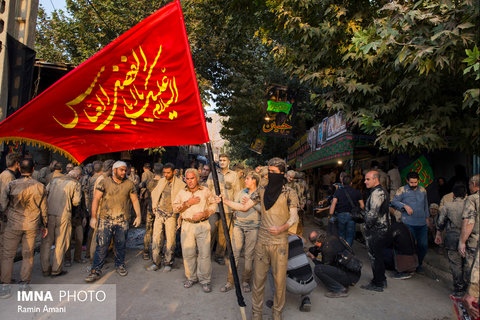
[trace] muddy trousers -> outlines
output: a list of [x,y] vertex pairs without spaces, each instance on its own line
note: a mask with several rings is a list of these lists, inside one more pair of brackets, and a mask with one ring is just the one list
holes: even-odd
[[468,270],[467,263],[466,259],[461,256],[458,250],[447,250],[447,255],[453,279],[454,290],[457,292],[466,292],[468,280],[466,282],[466,275]]
[[114,256],[115,268],[126,265],[125,264],[126,242],[129,224],[128,221],[115,222],[110,220],[106,220],[100,219],[97,229],[96,246],[96,250],[94,256],[92,268],[92,272],[100,273],[105,261],[108,251],[110,243],[113,238],[114,246]]
[[3,236],[7,223],[2,220],[2,218],[4,217],[0,216],[0,276],[1,274],[1,269],[2,271],[1,265],[3,260],[4,242]]
[[152,248],[152,260],[157,266],[161,265],[163,259],[162,254],[163,247],[166,241],[165,249],[164,264],[170,266],[173,264],[176,239],[176,229],[177,223],[175,215],[168,217],[158,214],[156,214],[153,225]]
[[[217,243],[215,253],[215,258],[225,258],[226,252],[226,240],[224,234],[223,224],[222,221],[219,215],[219,218],[217,222]],[[231,214],[226,212],[225,211],[227,225],[229,229],[229,234],[232,239],[232,235],[233,225],[231,225]]]
[[[82,219],[78,218],[76,218],[72,220],[72,239],[74,239],[75,246],[74,247],[74,261],[79,262],[81,261],[82,257],[82,247],[84,231],[82,223]],[[71,261],[71,259],[72,241],[71,240],[69,249],[66,251],[65,256],[65,261]]]
[[[48,234],[42,241],[40,251],[40,256],[43,272],[47,272],[51,269],[51,274],[59,274],[62,270],[65,252],[66,252],[70,245],[71,233],[71,214],[65,214],[61,216],[48,215]],[[55,247],[53,251],[53,256],[52,263],[50,263],[51,253],[51,248],[54,243]]]
[[272,310],[272,316],[274,320],[278,320],[282,318],[282,311],[285,305],[286,283],[286,279],[288,259],[288,243],[268,245],[258,241],[255,247],[254,274],[253,277],[252,304],[252,311],[253,313],[252,320],[258,320],[262,319],[262,314],[264,297],[265,285],[269,268],[270,270],[271,267],[275,286],[275,292]]
[[[244,261],[245,259],[244,271],[242,277],[242,283],[250,283],[253,268],[253,264],[255,248],[256,240],[257,240],[258,228],[249,228],[234,226],[233,230],[232,245],[234,255],[237,268],[238,270],[238,261],[243,247],[244,251]],[[227,282],[233,285],[234,283],[232,272],[229,266],[229,272],[227,278]],[[228,257],[228,265],[230,265],[230,260]]]
[[186,278],[195,282],[198,281],[203,284],[211,283],[211,276],[212,270],[210,248],[210,225],[208,221],[197,223],[191,223],[183,220],[181,230],[181,241],[185,273]]
[[149,209],[146,215],[146,226],[144,240],[144,253],[149,254],[150,252],[150,247],[152,244],[152,237],[154,225],[155,217]]
[[3,234],[4,245],[3,260],[1,261],[2,267],[1,282],[7,284],[11,282],[14,261],[20,241],[22,244],[22,262],[20,274],[20,281],[29,283],[31,279],[31,275],[33,268],[34,253],[35,239],[39,230],[13,230],[7,226]]

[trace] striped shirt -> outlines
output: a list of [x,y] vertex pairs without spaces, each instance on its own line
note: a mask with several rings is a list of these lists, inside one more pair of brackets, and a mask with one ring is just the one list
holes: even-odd
[[313,275],[312,270],[307,257],[304,250],[304,246],[303,241],[299,236],[295,235],[288,235],[288,241],[289,245],[288,258],[287,275],[288,277],[297,281],[305,281],[310,279]]

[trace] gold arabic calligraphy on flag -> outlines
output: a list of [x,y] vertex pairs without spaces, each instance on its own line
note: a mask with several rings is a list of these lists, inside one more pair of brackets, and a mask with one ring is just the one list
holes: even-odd
[[[147,57],[140,45],[129,57],[124,56],[120,57],[120,64],[111,66],[112,75],[119,74],[119,78],[114,76],[101,83],[99,82],[107,67],[102,66],[88,88],[82,94],[65,104],[73,113],[73,120],[68,123],[63,123],[53,116],[56,122],[66,129],[74,129],[79,122],[96,124],[95,130],[102,130],[112,123],[115,129],[120,129],[120,125],[114,120],[126,117],[132,125],[136,125],[138,121],[142,119],[146,122],[153,122],[157,119],[173,104],[177,102],[179,96],[175,77],[168,77],[165,73],[165,68],[156,67],[162,52],[161,45],[154,57]],[[169,110],[169,120],[176,119],[178,115],[175,110]],[[125,75],[121,77],[121,72],[126,69]],[[113,85],[109,83],[113,80]]]

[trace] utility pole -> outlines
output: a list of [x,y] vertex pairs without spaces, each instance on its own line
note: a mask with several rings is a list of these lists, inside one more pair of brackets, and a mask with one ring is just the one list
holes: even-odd
[[[33,66],[35,58],[34,46],[35,42],[36,23],[38,10],[39,0],[0,0],[0,121],[3,121],[9,115],[17,110],[29,100],[31,79],[33,72]],[[3,142],[0,146],[0,151],[3,151]]]

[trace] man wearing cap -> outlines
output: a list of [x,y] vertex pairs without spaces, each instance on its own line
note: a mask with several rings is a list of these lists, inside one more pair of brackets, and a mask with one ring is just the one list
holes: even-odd
[[[101,270],[104,264],[110,242],[113,236],[115,247],[115,266],[117,273],[121,276],[125,276],[128,274],[125,265],[126,237],[129,225],[130,201],[133,205],[136,215],[133,226],[138,227],[141,222],[140,207],[135,186],[132,181],[126,179],[127,164],[122,161],[118,161],[113,164],[113,172],[112,177],[106,177],[98,183],[95,189],[92,204],[92,216],[90,222],[90,226],[94,229],[97,225],[96,250],[94,256],[91,272],[85,279],[86,283],[95,281],[101,277]],[[99,205],[100,199],[102,199],[101,207]]]
[[[268,170],[268,183],[264,189],[260,189],[259,194],[256,198],[247,200],[243,205],[231,203],[231,209],[243,211],[252,208],[256,203],[261,203],[261,221],[255,248],[254,273],[253,279],[252,304],[253,320],[262,318],[263,305],[265,285],[268,271],[271,267],[275,286],[275,292],[272,310],[273,319],[281,319],[283,308],[285,304],[286,282],[288,259],[288,232],[296,233],[296,227],[298,220],[297,210],[298,206],[298,196],[294,190],[286,186],[285,174],[287,165],[285,161],[276,157],[269,160],[267,164]],[[302,282],[309,279],[297,279]]]
[[185,271],[185,275],[187,279],[184,283],[184,288],[190,288],[199,280],[205,293],[211,292],[211,273],[212,271],[210,249],[210,225],[208,218],[214,213],[217,204],[215,200],[214,195],[209,189],[198,184],[199,178],[198,169],[190,168],[185,171],[185,179],[187,186],[178,192],[173,203],[173,211],[180,213],[177,224],[181,225],[181,242]]

